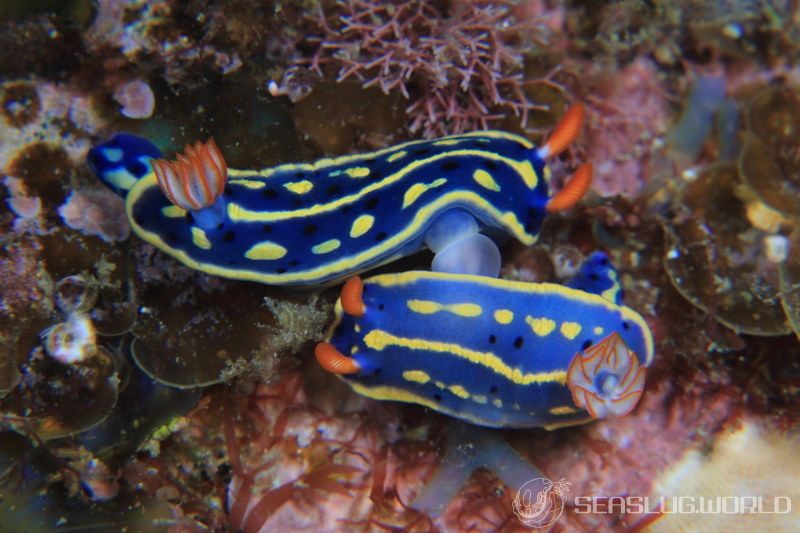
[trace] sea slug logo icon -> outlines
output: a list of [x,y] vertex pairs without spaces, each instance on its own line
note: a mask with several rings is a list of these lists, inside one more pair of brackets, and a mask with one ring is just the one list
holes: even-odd
[[563,478],[556,483],[546,478],[535,478],[525,483],[518,491],[512,505],[514,511],[520,521],[532,528],[543,528],[552,525],[561,515],[564,509],[565,495],[569,490],[570,483]]

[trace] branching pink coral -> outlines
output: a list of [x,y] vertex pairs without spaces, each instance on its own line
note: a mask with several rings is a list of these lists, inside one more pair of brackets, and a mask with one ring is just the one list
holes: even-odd
[[337,81],[355,77],[366,87],[377,86],[386,94],[397,91],[410,101],[407,111],[411,119],[409,128],[412,132],[420,130],[428,137],[482,128],[512,112],[525,124],[530,110],[547,108],[531,102],[524,95],[523,67],[525,47],[542,45],[547,27],[540,18],[518,20],[515,14],[517,6],[509,1],[470,0],[446,2],[433,2],[422,0],[379,2],[368,0],[339,0],[334,8],[320,11],[316,20],[323,34],[315,55],[309,60],[300,60],[321,74],[322,64],[338,66]]

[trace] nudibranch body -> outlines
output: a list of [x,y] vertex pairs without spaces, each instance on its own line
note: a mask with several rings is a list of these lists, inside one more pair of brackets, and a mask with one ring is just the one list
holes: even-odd
[[356,392],[375,399],[416,403],[475,424],[493,427],[558,427],[587,421],[589,417],[622,416],[635,407],[644,386],[644,367],[652,361],[654,351],[652,336],[642,317],[633,310],[594,293],[554,284],[533,284],[485,277],[420,271],[376,276],[363,282],[353,277],[345,286],[336,307],[336,317],[328,342],[318,344],[315,356],[324,368],[341,376]]
[[563,150],[578,134],[583,114],[581,106],[572,107],[544,146],[538,149],[523,137],[499,131],[482,131],[438,139],[409,142],[374,152],[254,170],[229,170],[214,143],[193,145],[174,162],[161,160],[159,151],[145,139],[122,133],[90,150],[89,164],[103,181],[126,197],[127,214],[135,234],[191,267],[218,276],[287,286],[328,284],[428,247],[435,252],[434,270],[496,275],[500,265],[499,253],[488,235],[510,235],[528,245],[536,241],[545,213],[570,208],[585,192],[592,178],[590,165],[581,166],[566,187],[551,198],[548,189],[549,172],[543,160]]

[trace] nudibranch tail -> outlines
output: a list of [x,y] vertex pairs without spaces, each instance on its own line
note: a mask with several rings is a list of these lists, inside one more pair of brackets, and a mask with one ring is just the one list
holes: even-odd
[[344,312],[350,316],[359,317],[363,316],[365,312],[365,306],[363,302],[363,294],[364,286],[362,280],[357,276],[352,276],[343,286],[340,296],[340,301]]
[[205,143],[198,142],[193,146],[187,146],[183,155],[178,155],[176,161],[170,161],[163,159],[156,159],[151,162],[160,188],[173,204],[183,209],[191,211],[197,211],[212,205],[223,190],[227,179],[227,167],[223,157],[212,138]]
[[575,103],[570,107],[557,125],[546,143],[538,150],[538,156],[544,159],[558,155],[568,147],[575,139],[579,133],[583,123],[585,112],[583,105],[579,103]]
[[575,406],[586,409],[593,418],[622,417],[631,412],[638,402],[643,392],[645,377],[645,368],[641,366],[637,354],[629,349],[618,333],[613,333],[595,345],[575,355],[567,371],[567,385],[572,394]]
[[351,358],[344,355],[331,344],[327,342],[319,342],[315,349],[315,357],[321,367],[325,370],[332,373],[341,375],[348,374],[355,374],[361,371],[360,367],[356,361]]
[[565,210],[574,206],[586,193],[591,185],[593,172],[593,168],[591,163],[583,163],[576,171],[570,179],[558,193],[551,197],[547,203],[546,208],[547,212],[556,212]]

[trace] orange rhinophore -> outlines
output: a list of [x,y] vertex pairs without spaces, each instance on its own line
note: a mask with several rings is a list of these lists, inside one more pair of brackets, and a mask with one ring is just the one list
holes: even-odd
[[154,159],[151,163],[160,188],[173,204],[186,210],[196,211],[213,204],[224,188],[227,180],[227,166],[221,153],[211,137],[206,143],[197,142],[194,146],[187,146],[183,154],[179,154],[174,162],[163,159]]
[[364,287],[362,280],[357,276],[353,276],[347,280],[342,289],[340,297],[342,308],[346,314],[356,317],[360,317],[364,315],[365,311],[365,306],[362,299]]
[[557,125],[546,143],[539,150],[538,155],[543,159],[555,156],[559,154],[569,146],[575,139],[579,133],[583,123],[585,113],[583,105],[579,103],[574,103],[567,111]]
[[351,358],[344,355],[331,344],[327,342],[319,342],[315,348],[315,357],[322,368],[329,372],[336,374],[354,374],[359,372],[360,368],[356,361]]
[[576,406],[587,410],[593,418],[622,417],[631,412],[638,402],[643,392],[645,377],[645,368],[641,366],[636,353],[629,349],[618,333],[613,333],[595,345],[574,356],[567,371],[567,386],[571,392]]
[[591,185],[593,172],[593,168],[591,163],[584,163],[578,168],[570,179],[561,190],[549,199],[546,205],[546,210],[549,212],[563,211],[572,207],[585,195]]

